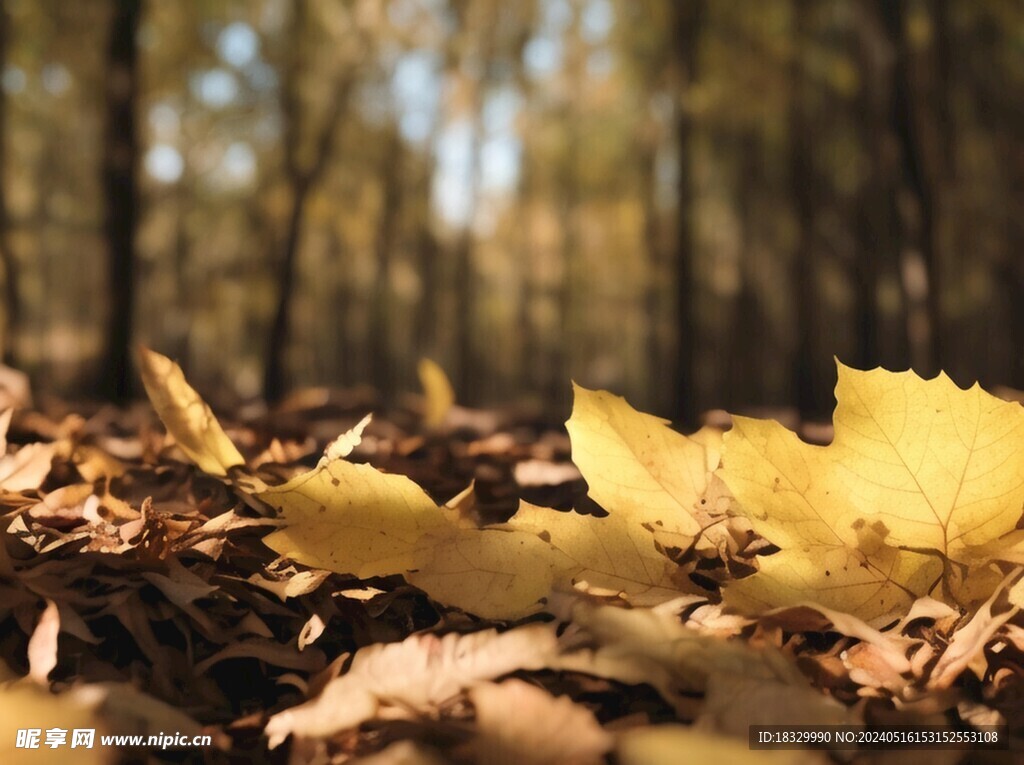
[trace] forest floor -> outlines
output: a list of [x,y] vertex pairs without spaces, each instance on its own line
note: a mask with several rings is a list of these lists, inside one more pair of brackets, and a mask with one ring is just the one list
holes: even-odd
[[[807,737],[853,723],[878,729],[911,724],[967,735],[989,724],[1020,746],[1024,732],[1024,620],[1016,609],[967,615],[923,598],[903,620],[880,629],[822,609],[792,608],[749,619],[723,608],[716,583],[722,571],[754,570],[753,552],[733,549],[734,561],[707,555],[689,568],[679,599],[655,608],[632,608],[613,592],[582,589],[517,620],[486,619],[437,602],[399,576],[357,578],[284,559],[263,540],[279,526],[274,509],[257,499],[238,475],[214,476],[192,466],[145,401],[126,409],[38,398],[34,406],[11,376],[0,394],[0,416],[0,500],[5,534],[0,549],[0,652],[8,670],[0,695],[4,762],[172,762],[555,763],[704,761],[759,762],[1011,762],[1015,753],[998,747],[888,748],[821,746],[771,751],[748,748],[749,723],[825,726]],[[506,522],[524,501],[563,512],[605,516],[573,462],[567,432],[523,411],[452,408],[441,427],[425,428],[421,398],[385,409],[371,392],[312,389],[296,393],[271,412],[257,406],[220,414],[224,430],[245,458],[245,474],[273,487],[315,467],[325,447],[372,411],[375,415],[347,460],[409,477],[440,505],[462,495],[461,511],[481,525]],[[209,746],[101,746],[101,734],[210,735]],[[96,729],[95,745],[70,748],[71,730]],[[67,731],[68,743],[48,746],[51,729]],[[41,730],[37,752],[21,730]],[[958,664],[943,653],[957,635]],[[707,664],[730,668],[709,681]],[[471,508],[461,493],[472,485]]]

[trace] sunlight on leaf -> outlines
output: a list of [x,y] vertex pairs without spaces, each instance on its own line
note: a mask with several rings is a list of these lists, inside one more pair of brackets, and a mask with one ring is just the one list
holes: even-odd
[[566,424],[572,444],[572,458],[588,483],[590,496],[611,514],[627,516],[630,520],[629,530],[638,544],[651,544],[651,537],[641,540],[643,523],[668,532],[694,537],[700,532],[700,526],[691,513],[701,505],[709,480],[708,454],[705,446],[670,429],[667,421],[635,410],[621,397],[602,391],[592,391],[574,384],[574,405],[572,415]]
[[[756,531],[781,548],[779,553],[760,559],[761,572],[727,587],[726,599],[744,610],[759,610],[810,599],[868,620],[881,619],[928,592],[945,572],[943,594],[948,601],[974,602],[988,596],[999,576],[982,573],[981,566],[999,551],[983,545],[1012,530],[1021,516],[1024,488],[1024,409],[986,394],[976,385],[965,392],[943,374],[926,382],[911,372],[857,371],[839,364],[834,442],[825,448],[806,444],[776,422],[734,417],[734,429],[726,434],[723,466],[718,472],[739,502],[737,511],[748,517]],[[954,574],[958,565],[976,573],[966,578]]]
[[226,435],[207,404],[186,381],[180,366],[164,356],[141,346],[138,352],[143,381],[148,396],[162,422],[187,457],[204,472],[223,477],[231,467],[244,464],[244,458]]

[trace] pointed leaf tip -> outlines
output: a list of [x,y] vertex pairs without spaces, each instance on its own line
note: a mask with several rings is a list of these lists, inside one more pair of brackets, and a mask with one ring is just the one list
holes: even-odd
[[140,345],[138,351],[141,374],[147,394],[161,421],[189,459],[203,471],[212,475],[225,476],[230,467],[244,464],[245,460],[224,432],[209,406],[187,382],[180,366],[169,358]]

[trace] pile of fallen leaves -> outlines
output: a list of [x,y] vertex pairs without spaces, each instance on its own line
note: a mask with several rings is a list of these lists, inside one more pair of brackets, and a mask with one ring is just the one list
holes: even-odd
[[[926,754],[935,763],[1006,761],[1024,746],[1024,409],[974,388],[961,391],[948,378],[840,368],[833,438],[828,447],[808,444],[776,422],[735,416],[728,431],[708,426],[688,437],[610,394],[577,387],[567,435],[511,415],[458,408],[442,371],[427,362],[420,368],[426,394],[416,405],[370,420],[367,400],[311,390],[271,412],[243,411],[225,430],[172,361],[144,350],[143,380],[164,431],[146,407],[79,414],[7,408],[0,416],[0,613],[5,669],[0,692],[5,760],[35,754],[49,762],[157,756],[181,760],[317,763],[671,763],[719,758],[726,762],[891,762],[907,750],[828,747],[766,751],[749,749],[750,725],[853,725],[876,731],[921,724],[963,733],[998,725],[1004,749],[933,749]],[[15,749],[15,730],[52,726],[125,734],[210,734],[214,744],[202,750]]]

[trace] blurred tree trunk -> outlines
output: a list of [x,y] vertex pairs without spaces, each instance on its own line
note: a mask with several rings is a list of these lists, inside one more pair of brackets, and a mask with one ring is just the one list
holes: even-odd
[[816,357],[815,331],[818,324],[818,305],[815,250],[815,204],[818,192],[814,158],[815,139],[809,100],[810,92],[804,61],[811,43],[810,18],[815,4],[810,0],[794,0],[792,6],[794,52],[790,66],[789,151],[791,192],[797,227],[797,242],[793,260],[792,281],[796,311],[796,338],[793,372],[796,405],[804,417],[819,417],[826,413],[829,405],[825,400]]
[[308,163],[302,159],[303,126],[303,109],[298,90],[302,64],[303,33],[309,12],[308,0],[296,0],[293,9],[290,54],[281,88],[284,129],[285,172],[291,189],[292,199],[282,242],[278,280],[278,299],[269,336],[263,385],[264,397],[271,402],[278,401],[286,391],[285,357],[298,268],[298,258],[307,205],[311,193],[329,165],[335,152],[337,129],[347,107],[356,78],[352,66],[345,62],[339,73]]
[[[18,263],[10,245],[9,234],[9,219],[6,201],[6,171],[7,101],[6,95],[0,94],[0,266],[3,270],[3,287],[4,305],[2,345],[0,349],[0,359],[4,363],[12,366],[16,364],[15,350],[17,339],[17,330],[20,318],[20,297],[18,281]],[[6,0],[0,0],[0,70],[6,65],[9,47],[11,22]]]
[[727,343],[726,376],[722,401],[715,404],[731,410],[746,405],[762,405],[765,392],[757,374],[761,352],[765,342],[764,336],[753,329],[766,326],[756,288],[758,272],[761,268],[758,225],[760,221],[758,206],[759,180],[765,177],[764,153],[759,140],[760,134],[753,130],[744,130],[738,137],[737,146],[738,182],[735,187],[737,216],[741,225],[741,245],[739,271],[739,286],[726,330],[729,334]]
[[999,244],[993,266],[993,280],[997,288],[1003,319],[1000,327],[1006,336],[1008,378],[1005,383],[1024,391],[1024,256],[1024,145],[1019,138],[1024,132],[1024,106],[1019,98],[1007,98],[1008,65],[1002,62],[1003,51],[1012,44],[1013,29],[1000,25],[997,17],[980,15],[971,34],[976,43],[965,57],[969,79],[967,90],[973,102],[973,109],[985,140],[991,141],[993,154],[999,158],[995,182],[981,198],[983,204],[992,205],[997,231],[981,231],[976,224],[970,232],[975,236],[986,236]]
[[695,306],[696,292],[694,267],[696,242],[695,235],[695,204],[693,157],[693,140],[695,129],[693,94],[699,78],[699,44],[707,10],[705,0],[670,0],[672,57],[671,63],[678,101],[676,112],[675,137],[677,148],[677,209],[675,229],[675,275],[676,345],[674,358],[670,360],[667,378],[670,382],[672,399],[675,404],[673,419],[686,426],[697,425],[696,355],[697,321]]
[[577,278],[582,259],[580,229],[581,195],[580,168],[580,142],[583,138],[578,102],[582,97],[581,89],[585,86],[583,69],[585,55],[579,7],[574,7],[572,23],[566,33],[567,47],[564,73],[566,85],[557,113],[557,120],[563,135],[564,159],[556,175],[555,192],[561,229],[559,248],[561,271],[555,298],[559,329],[550,345],[545,390],[548,403],[560,408],[568,399],[569,387],[568,380],[577,374],[573,362],[580,357],[572,352],[587,340],[577,329],[581,324],[577,312],[584,308],[576,293],[579,285]]
[[127,401],[132,392],[131,353],[135,291],[135,257],[134,242],[139,212],[138,174],[139,156],[135,112],[139,83],[137,38],[142,12],[142,0],[115,0],[106,54],[106,88],[105,127],[102,162],[102,182],[105,202],[104,227],[108,249],[108,270],[110,303],[99,384],[97,392],[119,403]]
[[462,223],[453,248],[454,273],[451,287],[454,291],[455,303],[454,320],[455,350],[457,360],[456,394],[467,398],[473,388],[474,378],[480,374],[475,348],[474,301],[476,290],[476,273],[474,265],[475,235],[473,230],[477,212],[477,203],[480,192],[480,156],[482,140],[482,101],[479,91],[480,83],[469,86],[475,91],[470,97],[471,108],[473,113],[470,144],[468,150],[470,160],[466,171],[469,178],[467,191],[468,197],[466,220]]
[[662,223],[658,207],[657,192],[658,136],[652,119],[648,117],[639,141],[640,150],[638,156],[640,205],[643,217],[642,239],[648,264],[648,273],[643,300],[646,317],[645,331],[647,391],[655,411],[664,411],[675,406],[675,396],[664,396],[664,387],[657,378],[666,354],[662,329],[662,321],[665,278],[669,268],[662,242],[661,227]]
[[919,83],[915,77],[912,59],[913,53],[907,35],[904,3],[877,0],[882,25],[895,56],[891,109],[891,118],[894,132],[899,144],[905,194],[910,204],[903,206],[902,223],[904,289],[908,307],[912,361],[917,372],[927,376],[935,374],[942,364],[941,267],[936,233],[937,217],[937,182],[935,171],[928,166],[925,116],[920,102]]
[[539,347],[534,321],[533,312],[537,297],[537,286],[534,271],[534,258],[532,239],[534,220],[532,206],[534,190],[534,172],[529,161],[524,159],[517,184],[514,208],[523,224],[515,233],[515,243],[517,256],[516,269],[518,292],[516,311],[516,331],[514,336],[518,345],[517,353],[518,365],[518,386],[521,391],[534,391],[538,380],[537,355]]
[[491,5],[477,0],[460,0],[454,4],[458,33],[455,45],[457,58],[449,60],[449,67],[457,68],[464,90],[463,101],[470,132],[468,152],[469,162],[466,171],[468,181],[466,192],[468,197],[465,221],[461,222],[452,250],[454,268],[453,279],[454,299],[454,344],[457,360],[455,390],[458,395],[468,398],[481,371],[475,345],[476,327],[474,302],[476,295],[476,269],[474,263],[475,239],[474,229],[481,189],[480,158],[483,141],[483,102],[490,78],[490,64],[494,54],[495,31]]
[[[856,21],[856,58],[862,82],[858,101],[860,138],[867,166],[867,174],[858,195],[856,226],[858,251],[854,269],[857,348],[856,366],[869,370],[886,360],[894,364],[907,356],[906,337],[898,337],[898,344],[891,340],[882,349],[878,294],[879,281],[884,271],[898,276],[900,258],[898,194],[898,150],[889,119],[891,99],[893,54],[886,44],[876,18],[860,6]],[[904,314],[901,324],[907,326]]]
[[373,375],[374,382],[386,400],[390,400],[395,386],[391,329],[392,308],[391,293],[391,263],[401,212],[402,197],[401,192],[404,167],[402,142],[396,126],[391,126],[387,131],[384,164],[381,175],[381,190],[382,198],[377,225],[375,246],[376,254],[376,270],[372,311],[374,332],[376,339],[372,355]]

